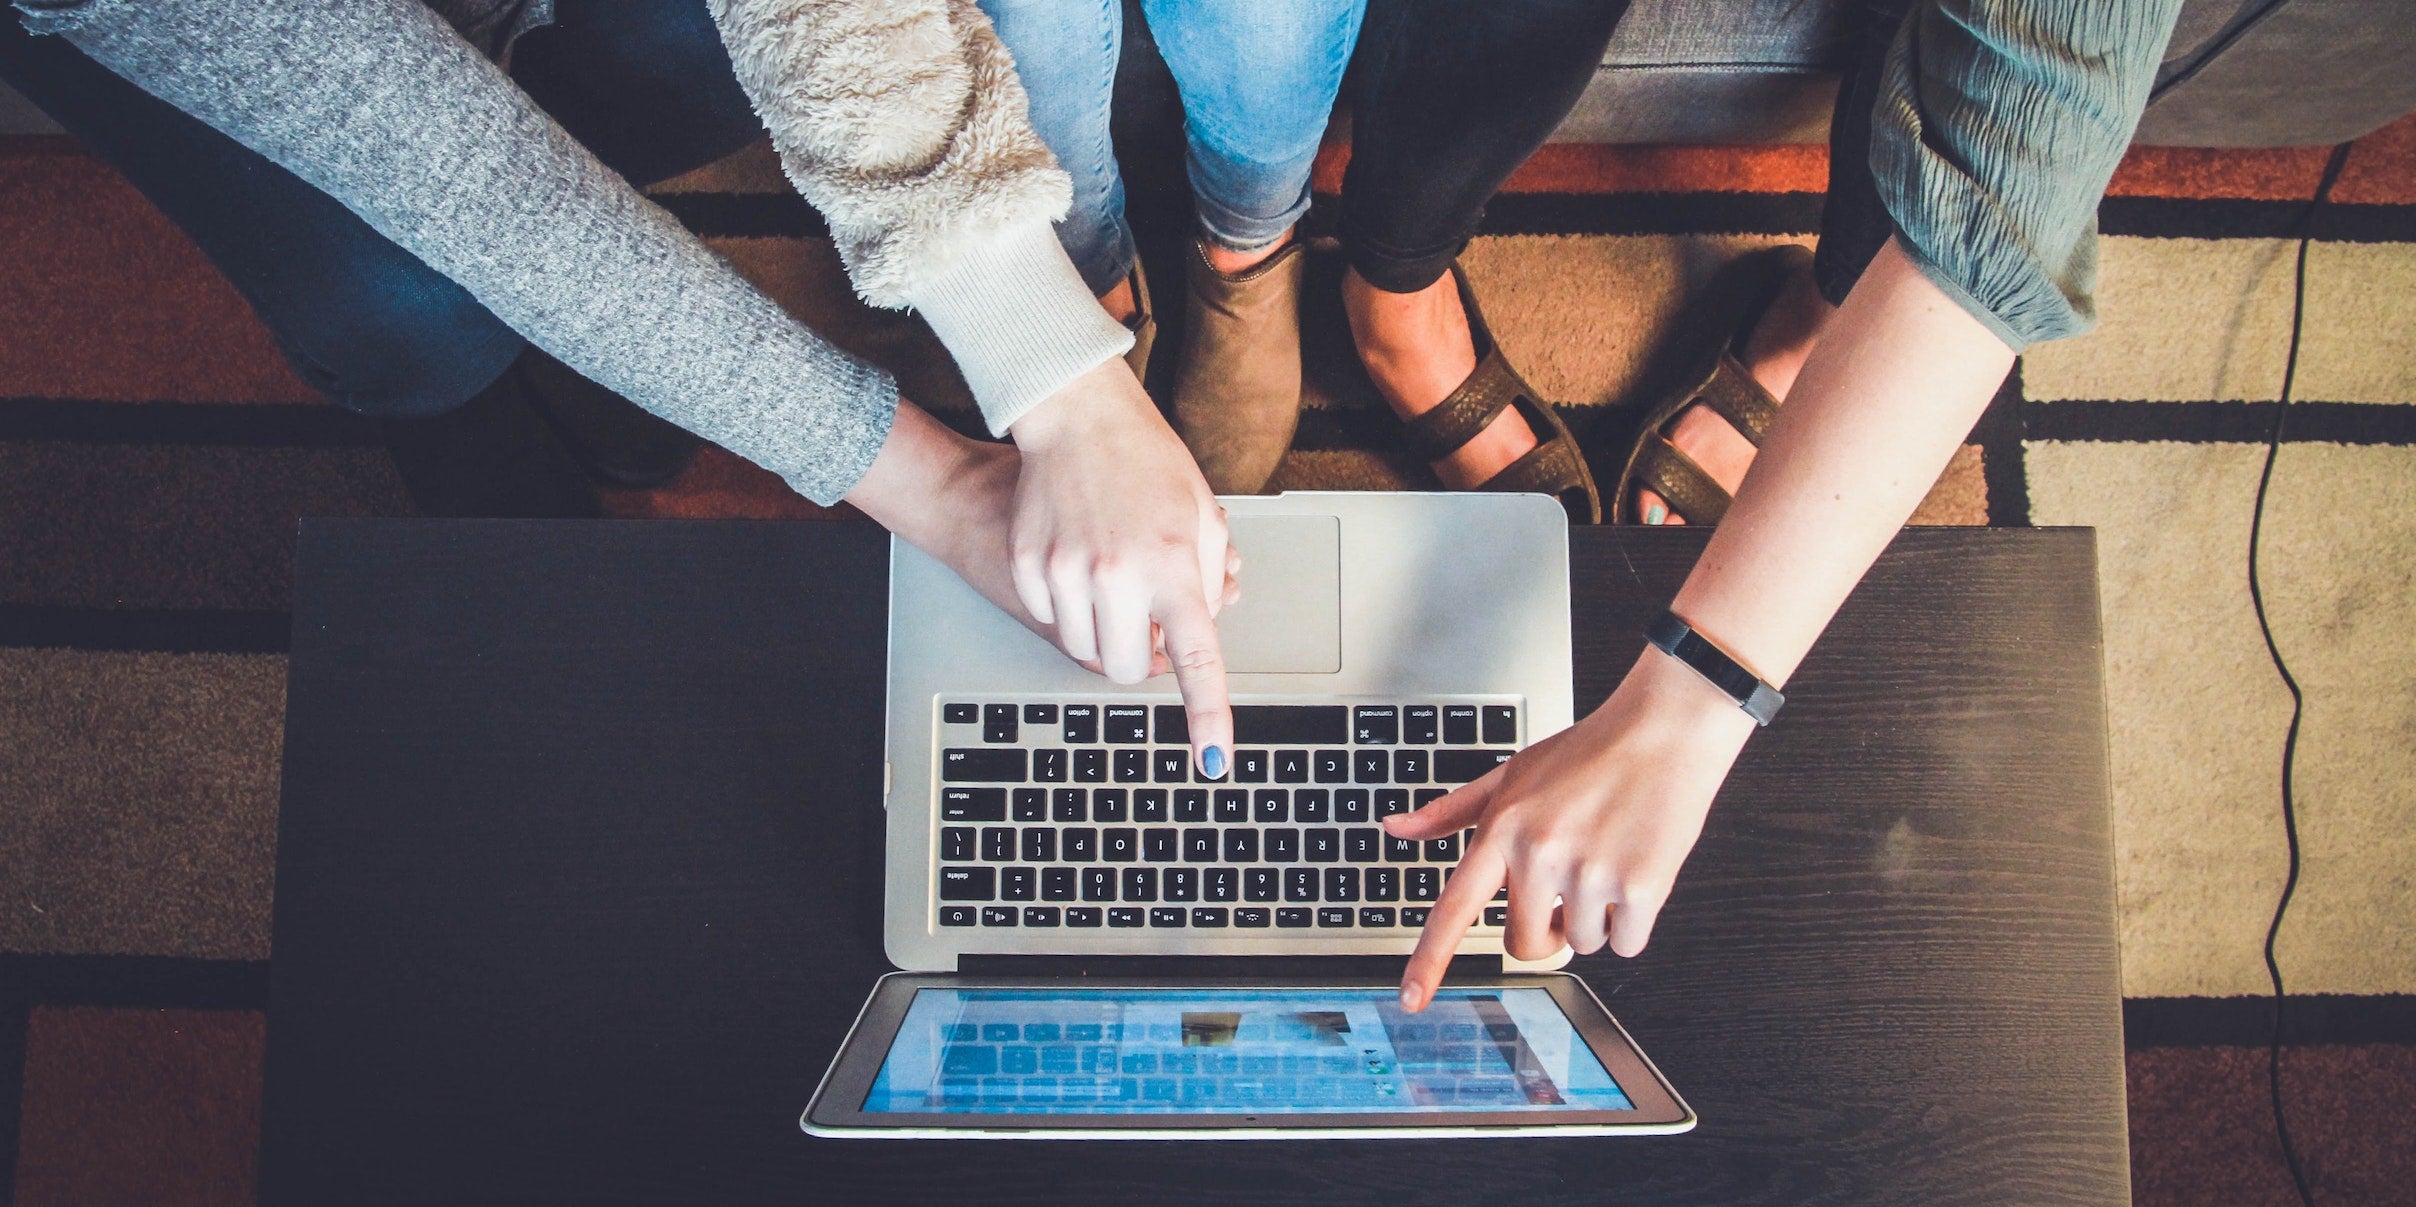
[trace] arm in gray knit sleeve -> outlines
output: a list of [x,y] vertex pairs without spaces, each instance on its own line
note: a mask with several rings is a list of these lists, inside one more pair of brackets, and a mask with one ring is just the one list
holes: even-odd
[[1056,240],[1052,224],[1069,208],[1071,182],[1029,124],[1027,100],[1010,56],[973,0],[709,0],[740,82],[768,127],[787,176],[825,216],[858,293],[870,304],[918,310],[954,355],[993,433],[1002,434],[1022,415],[1076,377],[1127,350],[1133,337],[1100,308]]
[[807,331],[572,139],[499,71],[417,0],[89,0],[71,4],[22,4],[30,30],[62,34],[111,70],[250,147],[339,200],[386,236],[462,286],[515,330],[589,378],[777,473],[808,498],[831,504],[852,488],[882,448],[898,405],[894,381]]
[[2136,126],[2180,6],[2180,0],[1920,0],[1890,52],[1874,117],[1870,168],[1907,251],[1928,277],[2017,352],[2029,344],[2079,334],[2095,324],[2096,208]]

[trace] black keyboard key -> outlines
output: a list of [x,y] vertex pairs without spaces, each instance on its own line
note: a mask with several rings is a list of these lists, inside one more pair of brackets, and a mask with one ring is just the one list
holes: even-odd
[[1324,784],[1350,783],[1350,752],[1338,749],[1321,749],[1314,752],[1312,763],[1315,782]]
[[1157,783],[1178,784],[1187,782],[1190,778],[1190,753],[1187,748],[1157,749],[1152,755],[1152,780]]
[[1396,863],[1412,863],[1418,860],[1420,844],[1416,840],[1393,837],[1388,834],[1384,837],[1385,861]]
[[1066,705],[1063,710],[1062,740],[1069,745],[1088,745],[1098,741],[1098,711],[1096,705]]
[[1018,748],[963,748],[944,750],[942,759],[943,783],[1021,783],[1027,780],[1028,762],[1026,750]]
[[1144,925],[1145,910],[1134,907],[1112,907],[1107,910],[1107,922],[1110,927],[1139,927]]
[[1389,782],[1392,761],[1388,751],[1381,749],[1363,749],[1353,753],[1352,778],[1357,783],[1372,784]]
[[1309,781],[1309,752],[1305,750],[1279,750],[1274,752],[1274,781],[1280,783],[1304,783]]
[[1314,911],[1306,907],[1286,907],[1275,910],[1277,926],[1283,928],[1303,928],[1312,925]]
[[1398,783],[1427,783],[1430,778],[1430,767],[1429,750],[1405,748],[1393,752],[1392,780]]
[[1426,841],[1424,845],[1424,857],[1428,862],[1441,863],[1456,863],[1460,857],[1460,834],[1454,833],[1446,836]]
[[1187,924],[1187,911],[1179,907],[1157,907],[1149,910],[1149,925],[1154,928],[1180,928]]
[[1092,820],[1103,822],[1120,822],[1128,820],[1129,813],[1127,792],[1123,789],[1100,788],[1092,790],[1091,804]]
[[1013,860],[1016,856],[1016,832],[1013,827],[984,827],[981,832],[982,860],[993,862],[1004,862]]
[[1150,771],[1150,751],[1143,749],[1118,749],[1113,752],[1114,781],[1118,783],[1140,783],[1149,781]]
[[1364,880],[1366,899],[1373,901],[1394,901],[1399,899],[1401,869],[1382,866],[1365,869]]
[[1360,706],[1353,709],[1353,742],[1360,744],[1390,745],[1398,741],[1398,710],[1394,705]]
[[1168,793],[1163,789],[1143,789],[1133,792],[1133,820],[1142,823],[1162,823],[1169,820]]
[[1252,820],[1262,824],[1289,821],[1289,795],[1284,789],[1260,789],[1253,793]]
[[1246,928],[1265,928],[1271,923],[1270,911],[1264,908],[1242,907],[1234,911],[1235,926]]
[[1482,736],[1484,743],[1491,745],[1513,745],[1517,743],[1517,714],[1514,706],[1488,705],[1482,707]]
[[971,827],[944,827],[941,832],[940,859],[952,861],[969,861],[973,859],[977,832]]
[[1320,878],[1318,869],[1302,867],[1286,869],[1284,876],[1284,900],[1290,902],[1313,902],[1319,899]]
[[1174,821],[1187,824],[1208,821],[1208,791],[1203,789],[1180,789],[1173,792]]
[[1102,920],[1102,910],[1096,907],[1077,907],[1068,907],[1065,912],[1066,925],[1070,927],[1091,928],[1100,927]]
[[1391,928],[1395,923],[1395,910],[1388,907],[1362,907],[1359,912],[1359,922],[1362,927],[1381,928]]
[[1240,874],[1237,869],[1229,867],[1213,867],[1204,870],[1204,900],[1218,902],[1231,902],[1238,899]]
[[1240,705],[1232,708],[1237,742],[1255,744],[1295,743],[1306,744],[1342,744],[1348,741],[1349,725],[1348,708],[1340,705]]
[[1155,742],[1160,745],[1189,747],[1188,714],[1181,705],[1158,705],[1152,711]]
[[1151,862],[1167,862],[1177,859],[1179,832],[1171,828],[1154,827],[1143,831],[1143,858]]
[[1101,830],[1101,856],[1107,862],[1131,862],[1139,857],[1139,844],[1138,831],[1132,828],[1111,827]]
[[1068,751],[1062,748],[1048,748],[1033,751],[1033,781],[1047,783],[1064,783],[1068,776]]
[[1360,870],[1352,867],[1336,867],[1325,870],[1324,900],[1335,902],[1351,902],[1359,900],[1360,886]]
[[1422,927],[1426,922],[1430,912],[1430,907],[1403,907],[1400,911],[1400,924],[1405,927]]
[[946,867],[940,870],[939,896],[942,901],[989,901],[995,899],[996,869],[989,867]]
[[1105,708],[1102,731],[1105,743],[1122,745],[1145,744],[1148,740],[1148,710],[1145,706],[1131,705],[1110,705]]
[[1011,901],[1029,901],[1037,899],[1037,879],[1036,870],[1030,867],[1011,867],[1000,870],[1000,899]]
[[1107,902],[1116,900],[1116,873],[1114,869],[1096,867],[1081,869],[1081,896],[1085,902]]
[[1003,744],[1016,742],[1019,737],[1018,709],[1012,704],[992,704],[983,707],[983,739],[984,743]]
[[1051,797],[1052,805],[1051,820],[1062,823],[1069,822],[1081,822],[1089,820],[1088,806],[1089,796],[1088,790],[1080,788],[1060,788],[1052,791]]
[[1123,869],[1121,884],[1121,900],[1144,902],[1157,900],[1157,869],[1145,867]]
[[1270,868],[1261,867],[1244,869],[1244,899],[1254,902],[1270,902],[1278,899],[1280,884],[1278,870]]
[[1013,789],[1012,819],[1018,822],[1038,822],[1048,820],[1048,790],[1032,788]]
[[1340,928],[1353,926],[1355,921],[1354,911],[1348,907],[1325,907],[1317,910],[1317,924],[1322,928]]
[[1220,853],[1219,831],[1213,828],[1201,827],[1185,829],[1180,832],[1183,857],[1188,862],[1199,863],[1216,862]]
[[1443,707],[1443,741],[1448,744],[1459,745],[1472,745],[1477,742],[1478,728],[1478,708],[1471,705],[1452,705]]
[[1433,782],[1452,784],[1467,783],[1479,778],[1510,758],[1514,752],[1509,750],[1457,750],[1445,748],[1434,752],[1433,767]]
[[1065,862],[1074,863],[1094,862],[1098,857],[1098,831],[1088,827],[1067,827],[1060,832],[1061,859]]
[[1405,707],[1403,742],[1415,745],[1434,745],[1438,740],[1438,710],[1435,705]]
[[1058,710],[1055,704],[1025,704],[1022,711],[1022,719],[1025,724],[1040,725],[1055,725],[1058,721]]
[[1493,905],[1485,908],[1483,915],[1482,924],[1491,927],[1506,926],[1507,914],[1506,906]]
[[1041,899],[1052,901],[1070,901],[1076,899],[1077,891],[1075,869],[1062,867],[1042,868],[1041,879]]
[[1370,820],[1370,792],[1365,789],[1343,789],[1334,792],[1334,820],[1343,823],[1358,823]]
[[1280,827],[1261,831],[1265,859],[1269,862],[1297,862],[1300,852],[1300,833],[1296,828]]
[[1191,925],[1197,928],[1223,928],[1228,926],[1229,910],[1219,907],[1196,907],[1191,910]]
[[1314,827],[1304,830],[1304,859],[1309,862],[1338,862],[1341,857],[1341,831],[1331,827]]
[[1412,809],[1422,808],[1434,801],[1448,794],[1448,789],[1418,789],[1411,793]]
[[1225,824],[1239,824],[1249,821],[1249,791],[1239,789],[1219,789],[1214,794],[1214,821]]
[[980,707],[972,703],[948,703],[943,706],[943,721],[948,724],[969,724],[978,723],[980,719]]
[[942,792],[942,819],[948,821],[1002,821],[1006,819],[1007,789],[991,787],[974,788],[947,787]]
[[1226,863],[1257,863],[1259,852],[1258,831],[1242,828],[1224,830],[1223,858]]
[[1387,817],[1410,811],[1410,797],[1407,790],[1395,789],[1377,790],[1374,795],[1374,819],[1380,821]]
[[1433,901],[1438,900],[1443,881],[1440,870],[1433,867],[1418,867],[1405,870],[1406,898],[1413,901]]
[[1092,747],[1077,749],[1072,752],[1073,780],[1078,783],[1105,783],[1107,778],[1107,752],[1101,748]]
[[1186,902],[1199,900],[1199,869],[1179,866],[1164,869],[1161,880],[1164,899],[1171,902]]
[[967,927],[975,924],[977,914],[975,908],[970,906],[944,906],[939,911],[939,925],[950,927]]
[[1374,827],[1353,827],[1343,831],[1343,848],[1345,858],[1352,862],[1371,862],[1379,859],[1382,832]]
[[1265,750],[1237,750],[1234,755],[1233,781],[1239,783],[1261,783],[1269,781],[1271,753]]
[[1330,820],[1330,804],[1328,791],[1323,789],[1298,789],[1293,792],[1294,820],[1304,823],[1322,824]]
[[1019,924],[1019,911],[1013,906],[983,906],[981,910],[981,922],[984,927],[1013,927]]
[[1051,906],[1026,906],[1023,911],[1023,924],[1028,927],[1057,927],[1060,923],[1061,910],[1057,907]]

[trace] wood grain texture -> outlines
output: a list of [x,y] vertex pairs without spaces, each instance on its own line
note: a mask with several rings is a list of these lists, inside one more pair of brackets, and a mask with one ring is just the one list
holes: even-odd
[[[2122,1055],[2093,546],[2084,530],[1925,530],[1901,536],[1797,677],[1788,714],[1747,749],[1646,955],[1576,964],[1704,1118],[1694,1134],[1667,1139],[1226,1144],[817,1141],[797,1132],[795,1118],[877,974],[885,539],[867,527],[769,523],[356,521],[306,524],[297,586],[262,1173],[265,1202],[919,1202],[1064,1204],[1166,1198],[1199,1203],[2102,1203],[2128,1200]],[[1598,700],[1635,655],[1642,620],[1673,593],[1704,537],[1690,531],[1574,532],[1578,698]]]

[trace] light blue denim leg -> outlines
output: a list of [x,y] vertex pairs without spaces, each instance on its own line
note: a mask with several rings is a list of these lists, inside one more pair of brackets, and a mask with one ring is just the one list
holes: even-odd
[[1312,165],[1365,11],[1365,0],[1142,0],[1151,31],[1177,83],[1186,113],[1189,172],[1202,228],[1211,239],[1232,250],[1254,250],[1275,241],[1305,213]]
[[1013,57],[1028,97],[1034,129],[1072,178],[1072,202],[1068,216],[1056,225],[1060,240],[1093,293],[1103,295],[1128,277],[1135,257],[1135,246],[1125,218],[1125,193],[1113,151],[1110,128],[1112,97],[1122,37],[1122,9],[1118,0],[978,0]]

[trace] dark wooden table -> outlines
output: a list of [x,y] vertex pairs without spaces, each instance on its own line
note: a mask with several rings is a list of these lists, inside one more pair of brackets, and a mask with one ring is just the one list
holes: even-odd
[[[868,527],[798,523],[348,521],[306,523],[297,585],[275,921],[262,1181],[268,1203],[1353,1203],[2120,1202],[2127,1198],[2124,1080],[2093,540],[2088,531],[1914,530],[1899,539],[1798,675],[1787,716],[1749,746],[1643,958],[1587,957],[1576,964],[1703,1116],[1692,1135],[1661,1139],[1283,1143],[918,1143],[813,1140],[795,1120],[883,962],[878,915],[886,537]],[[1599,529],[1575,533],[1576,685],[1581,706],[1605,695],[1700,548],[1700,532]]]

